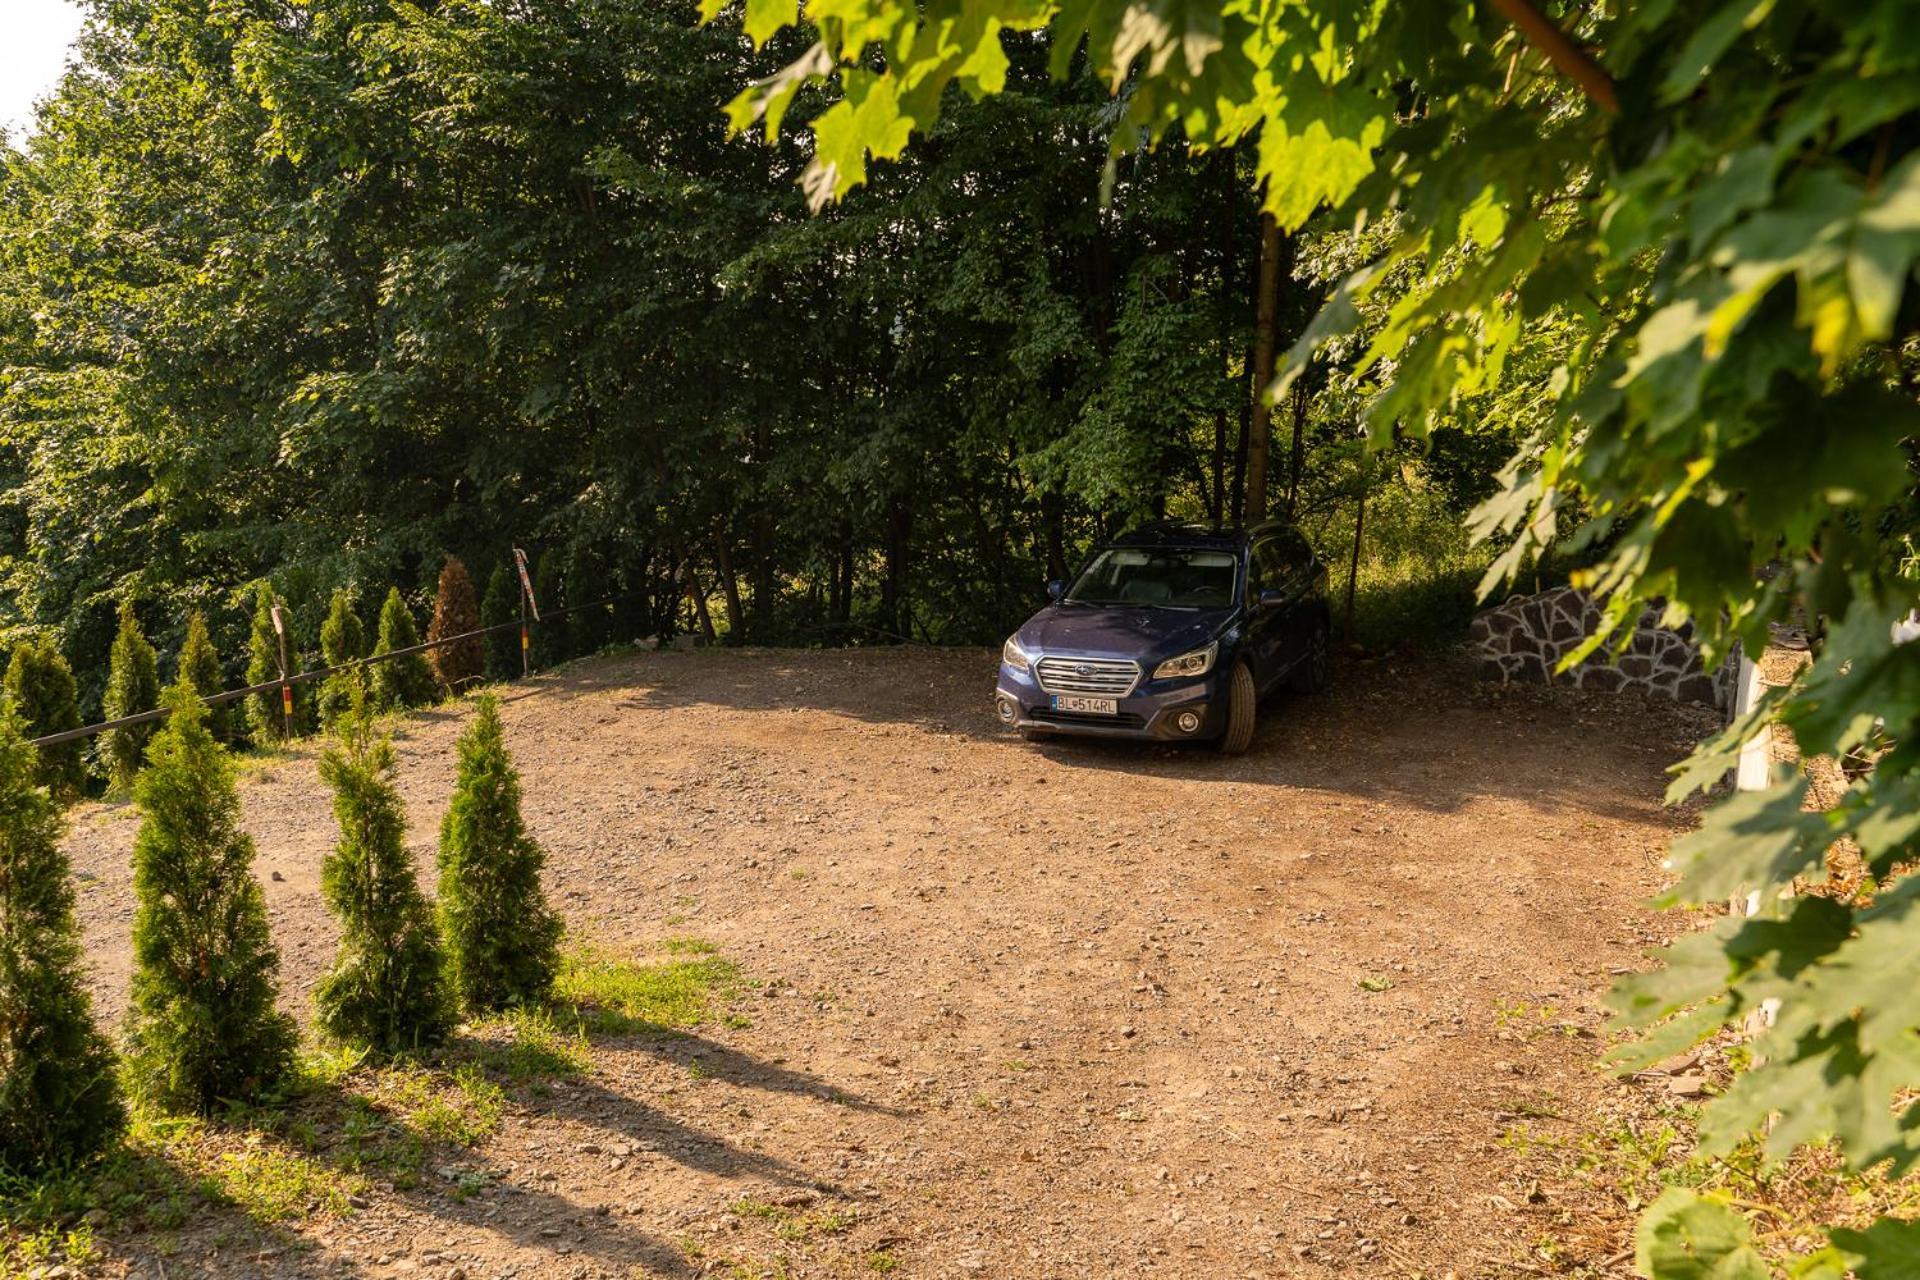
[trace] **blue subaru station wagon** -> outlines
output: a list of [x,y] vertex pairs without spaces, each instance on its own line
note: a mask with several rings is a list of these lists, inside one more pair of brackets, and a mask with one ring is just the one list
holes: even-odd
[[995,698],[998,719],[1031,740],[1065,734],[1156,740],[1209,740],[1228,755],[1242,753],[1253,739],[1258,701],[1281,686],[1308,693],[1324,691],[1330,679],[1327,572],[1303,536],[1284,522],[1270,521],[1242,531],[1173,524],[1147,526],[1098,549],[1071,584],[1049,583],[1051,602],[1004,644]]

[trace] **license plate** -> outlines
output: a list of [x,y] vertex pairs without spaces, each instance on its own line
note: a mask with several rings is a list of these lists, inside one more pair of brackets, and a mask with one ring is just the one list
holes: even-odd
[[1052,695],[1052,709],[1059,712],[1106,715],[1118,715],[1117,699],[1071,695]]

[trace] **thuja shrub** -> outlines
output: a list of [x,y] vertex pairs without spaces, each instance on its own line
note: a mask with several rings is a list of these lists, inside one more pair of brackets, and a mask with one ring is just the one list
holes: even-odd
[[[328,614],[320,630],[323,665],[333,667],[357,661],[367,656],[364,627],[354,608],[353,596],[350,590],[339,587],[332,595]],[[331,726],[351,705],[355,680],[354,672],[339,672],[323,679],[318,697],[320,721],[323,726]]]
[[[111,721],[157,708],[160,689],[155,650],[143,635],[130,600],[120,604],[118,630],[110,652],[109,676],[103,704],[104,717]],[[117,792],[127,792],[142,764],[144,752],[156,729],[152,721],[107,731],[103,736],[102,748],[111,788]]]
[[[376,708],[383,710],[422,706],[433,701],[436,686],[434,676],[425,654],[415,653],[372,664],[369,681],[370,699]],[[391,587],[383,604],[378,622],[378,636],[373,652],[375,658],[417,646],[420,640],[415,621],[398,588]]]
[[454,1022],[432,910],[420,890],[405,844],[405,810],[394,786],[394,755],[390,739],[376,730],[365,701],[358,697],[339,721],[337,742],[319,759],[319,775],[332,791],[332,808],[340,834],[322,866],[322,894],[342,929],[334,963],[316,989],[317,1024],[328,1038],[389,1054],[441,1042]]
[[[257,585],[248,646],[249,659],[245,675],[248,686],[262,684],[280,677],[278,638],[272,620],[272,609],[276,600],[270,585],[263,582]],[[280,690],[271,689],[246,696],[244,709],[247,730],[255,746],[264,746],[284,741],[287,731]]]
[[127,1044],[127,1077],[135,1094],[167,1110],[208,1113],[224,1100],[250,1101],[279,1087],[291,1073],[296,1037],[293,1021],[276,1009],[278,955],[271,942],[262,890],[251,871],[255,845],[240,827],[241,811],[230,759],[205,726],[205,708],[189,686],[179,682],[165,693],[170,716],[149,749],[149,762],[133,789],[142,817],[133,852],[136,911],[133,930],[134,972]]
[[[190,614],[186,637],[178,659],[178,678],[187,682],[202,699],[210,698],[224,689],[224,673],[203,614],[197,610]],[[207,725],[216,739],[224,744],[230,742],[233,736],[231,708],[226,704],[208,707]]]
[[543,669],[565,660],[569,655],[569,633],[562,610],[565,606],[558,558],[550,551],[541,555],[536,565],[534,577],[534,598],[548,620],[533,624],[531,660],[535,668]]
[[[40,737],[82,727],[75,679],[66,661],[51,637],[24,642],[13,654],[4,677],[4,693],[22,719],[26,736]],[[38,749],[35,780],[47,789],[54,801],[64,805],[82,796],[86,783],[82,741],[76,740]]]
[[[482,626],[501,627],[518,619],[520,609],[518,584],[514,572],[504,565],[497,565],[490,576],[482,599],[481,612]],[[518,677],[521,673],[520,638],[516,629],[492,631],[486,638],[484,674],[489,681],[504,681]]]
[[441,827],[439,849],[439,911],[453,989],[462,1006],[475,1013],[538,1002],[547,996],[556,970],[562,923],[546,902],[540,882],[545,853],[526,830],[521,812],[521,786],[505,745],[497,700],[488,695],[478,700],[473,721],[459,741],[455,791]]
[[[478,605],[472,583],[463,564],[457,557],[448,556],[439,578],[434,611],[427,637],[430,642],[477,631],[480,625]],[[450,691],[457,691],[480,679],[484,668],[484,648],[481,637],[473,634],[465,639],[429,650],[430,661],[439,682]]]
[[23,1178],[82,1162],[110,1145],[125,1123],[110,1047],[93,1022],[82,971],[69,864],[59,845],[61,826],[58,807],[39,782],[35,749],[25,740],[26,727],[9,699],[0,703],[0,1170]]

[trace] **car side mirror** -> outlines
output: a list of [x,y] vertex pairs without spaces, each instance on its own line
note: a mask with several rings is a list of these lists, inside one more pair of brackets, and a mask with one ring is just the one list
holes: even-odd
[[1049,599],[1057,601],[1064,595],[1065,585],[1061,580],[1050,580],[1045,587]]
[[1286,595],[1283,591],[1272,588],[1260,590],[1257,596],[1257,603],[1260,608],[1267,609],[1278,607],[1286,603]]

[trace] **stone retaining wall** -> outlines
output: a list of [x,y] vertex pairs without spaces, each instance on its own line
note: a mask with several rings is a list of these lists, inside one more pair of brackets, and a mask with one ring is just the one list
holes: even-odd
[[1517,596],[1474,617],[1469,641],[1481,677],[1502,682],[1563,683],[1579,687],[1615,691],[1630,689],[1683,701],[1698,701],[1724,708],[1730,704],[1739,657],[1735,653],[1714,672],[1706,671],[1693,641],[1691,623],[1675,629],[1659,626],[1660,607],[1647,606],[1628,637],[1614,652],[1598,651],[1567,672],[1554,674],[1558,661],[1600,626],[1601,608],[1587,592],[1564,586],[1531,596]]

